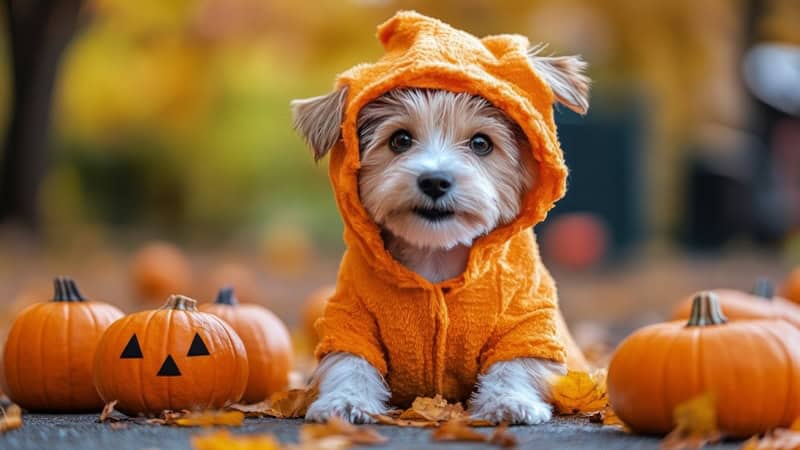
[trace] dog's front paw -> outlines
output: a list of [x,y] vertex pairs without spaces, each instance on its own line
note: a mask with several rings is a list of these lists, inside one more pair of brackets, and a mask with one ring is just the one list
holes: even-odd
[[336,416],[351,423],[376,423],[371,414],[376,414],[382,412],[380,408],[376,409],[370,402],[340,394],[334,393],[325,396],[321,396],[309,406],[305,417],[306,421],[315,422],[325,422],[332,416]]
[[473,408],[472,417],[488,421],[494,423],[503,423],[531,425],[543,423],[549,421],[552,417],[552,407],[548,403],[536,398],[523,398],[515,396],[501,396],[493,398],[489,398],[478,404],[473,404]]

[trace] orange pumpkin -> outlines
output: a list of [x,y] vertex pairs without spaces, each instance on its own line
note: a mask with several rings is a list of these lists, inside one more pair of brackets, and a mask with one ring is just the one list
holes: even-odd
[[[800,328],[800,306],[793,303],[783,298],[774,296],[774,287],[770,281],[762,279],[757,282],[752,294],[740,291],[728,289],[722,289],[714,290],[720,303],[721,309],[725,316],[731,320],[770,319],[782,319]],[[689,319],[694,296],[686,299],[677,306],[673,314],[673,319]]]
[[164,242],[151,242],[144,246],[133,256],[130,268],[130,273],[133,286],[140,299],[148,303],[159,302],[170,295],[182,292],[187,292],[191,287],[191,268],[189,262],[180,249],[172,244]]
[[303,330],[309,343],[309,347],[313,350],[319,339],[314,326],[316,320],[323,316],[325,308],[329,299],[334,295],[336,286],[332,284],[319,287],[308,295],[305,300],[302,312],[302,318]]
[[82,296],[73,280],[69,278],[56,278],[55,283],[55,294],[51,302],[33,304],[21,312],[13,323],[5,345],[3,364],[4,391],[10,399],[24,408],[34,411],[69,412],[88,412],[100,410],[103,404],[92,383],[92,368],[94,354],[102,333],[116,320],[123,316],[122,312],[114,306],[100,302],[88,301]]
[[798,266],[789,273],[781,287],[780,295],[796,303],[800,303],[800,266]]
[[220,318],[197,310],[195,300],[179,295],[172,295],[160,309],[131,314],[111,325],[102,336],[95,355],[94,380],[98,392],[105,402],[118,401],[116,408],[129,415],[144,414],[157,414],[166,409],[217,409],[240,400],[246,387],[248,372],[248,364],[244,345],[233,329]]
[[738,437],[750,436],[780,426],[789,426],[800,413],[800,348],[800,330],[782,320],[756,320],[727,322],[720,309],[717,297],[714,293],[703,293],[694,298],[691,316],[688,322],[676,321],[652,325],[638,330],[621,343],[613,356],[608,369],[607,385],[610,404],[620,419],[638,433],[667,433],[673,428],[673,411],[676,406],[693,397],[709,392],[715,395],[718,424],[722,431]]
[[269,310],[257,304],[240,304],[234,294],[233,288],[227,287],[220,290],[214,303],[201,305],[201,310],[215,315],[223,319],[236,331],[243,341],[247,354],[249,365],[249,374],[247,386],[242,401],[248,403],[260,402],[272,394],[286,389],[288,385],[288,377],[292,362],[292,350],[289,332],[283,322]]

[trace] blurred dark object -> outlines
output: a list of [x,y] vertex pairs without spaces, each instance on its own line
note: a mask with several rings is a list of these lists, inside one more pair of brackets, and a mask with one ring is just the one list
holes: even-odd
[[2,0],[2,6],[7,25],[13,96],[10,106],[10,117],[3,147],[2,164],[0,168],[0,221],[15,220],[28,227],[36,227],[38,220],[38,194],[40,185],[45,173],[48,157],[48,136],[54,80],[63,51],[70,41],[77,27],[82,0]]
[[[609,232],[605,256],[612,259],[623,257],[625,252],[642,240],[644,233],[644,214],[642,202],[645,193],[642,175],[644,170],[642,152],[645,147],[642,142],[644,112],[642,105],[632,100],[605,101],[601,98],[594,101],[589,113],[583,117],[563,108],[556,111],[560,142],[570,171],[566,196],[558,202],[549,216],[554,219],[545,221],[541,226],[541,233],[546,236],[548,227],[560,215],[579,212],[590,213],[602,223]],[[607,105],[619,105],[612,111]]]

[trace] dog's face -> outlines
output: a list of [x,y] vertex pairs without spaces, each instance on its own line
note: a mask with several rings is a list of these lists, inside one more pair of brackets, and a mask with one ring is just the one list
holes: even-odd
[[519,212],[522,198],[533,182],[529,144],[521,129],[498,109],[480,97],[438,90],[396,89],[368,104],[360,111],[358,121],[361,161],[359,176],[359,190],[362,203],[374,221],[387,231],[416,247],[436,249],[471,244],[474,239],[515,218]]

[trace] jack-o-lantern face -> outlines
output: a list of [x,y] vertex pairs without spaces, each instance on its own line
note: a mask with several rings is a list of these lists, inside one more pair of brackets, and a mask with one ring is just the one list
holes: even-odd
[[165,409],[194,409],[219,408],[240,399],[246,386],[248,367],[243,343],[228,325],[215,316],[197,311],[193,300],[174,295],[162,309],[133,314],[113,324],[104,335],[98,347],[95,365],[95,383],[102,398],[106,401],[118,400],[117,408],[130,415],[141,413],[156,414]]

